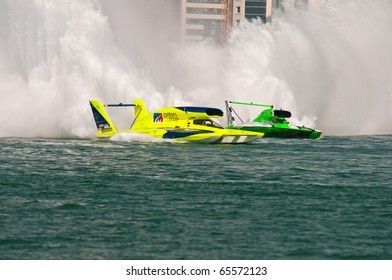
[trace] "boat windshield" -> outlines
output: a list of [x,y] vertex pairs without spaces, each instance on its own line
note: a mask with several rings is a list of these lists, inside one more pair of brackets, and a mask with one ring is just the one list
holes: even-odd
[[193,123],[197,125],[200,125],[213,127],[218,128],[223,128],[220,125],[212,120],[208,119],[204,120],[194,120]]

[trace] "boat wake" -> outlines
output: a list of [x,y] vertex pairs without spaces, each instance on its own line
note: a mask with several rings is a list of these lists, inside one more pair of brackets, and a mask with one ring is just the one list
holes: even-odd
[[184,141],[181,141],[169,139],[164,139],[146,135],[147,134],[136,133],[130,132],[132,133],[118,133],[111,137],[110,139],[111,141],[126,142],[130,142],[151,143],[180,143]]

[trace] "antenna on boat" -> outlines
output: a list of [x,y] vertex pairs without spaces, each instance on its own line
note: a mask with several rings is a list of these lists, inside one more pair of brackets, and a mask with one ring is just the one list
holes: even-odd
[[235,120],[233,116],[232,115],[232,109],[229,104],[229,101],[226,100],[225,103],[226,107],[226,111],[228,126],[232,126]]
[[231,101],[227,101],[232,104],[245,105],[256,106],[260,106],[264,107],[273,108],[273,105],[267,104],[259,104],[251,102],[243,102]]
[[237,102],[229,101],[226,100],[226,107],[228,118],[230,118],[230,120],[228,119],[229,126],[230,124],[231,126],[234,120],[234,117],[232,115],[233,111],[234,113],[243,124],[244,122],[234,109],[234,108],[229,105],[230,103],[237,104],[241,104],[241,102]]

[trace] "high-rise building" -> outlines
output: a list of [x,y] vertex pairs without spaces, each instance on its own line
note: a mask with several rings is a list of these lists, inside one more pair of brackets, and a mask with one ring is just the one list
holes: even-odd
[[200,41],[209,38],[217,41],[218,43],[221,39],[221,35],[223,31],[225,15],[225,0],[181,0],[181,16],[182,34],[182,38],[187,41]]
[[251,20],[258,18],[265,22],[269,20],[272,14],[272,7],[278,5],[278,0],[181,0],[181,27],[183,40],[188,41],[200,41],[208,38],[219,42],[224,43],[228,37],[229,29],[234,26],[238,26],[244,19]]

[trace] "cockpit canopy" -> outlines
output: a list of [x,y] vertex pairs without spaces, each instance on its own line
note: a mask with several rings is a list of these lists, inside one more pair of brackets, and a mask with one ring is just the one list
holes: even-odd
[[219,124],[210,119],[196,119],[198,120],[193,120],[193,124],[197,125],[210,126],[208,127],[222,128]]
[[273,112],[274,116],[282,118],[290,118],[291,116],[291,112],[285,110],[279,109],[281,110],[274,110]]
[[209,117],[223,117],[223,115],[224,115],[222,110],[216,108],[202,107],[195,107],[190,106],[186,107],[174,107],[176,108],[187,113],[188,114],[190,113],[203,114],[207,115]]

